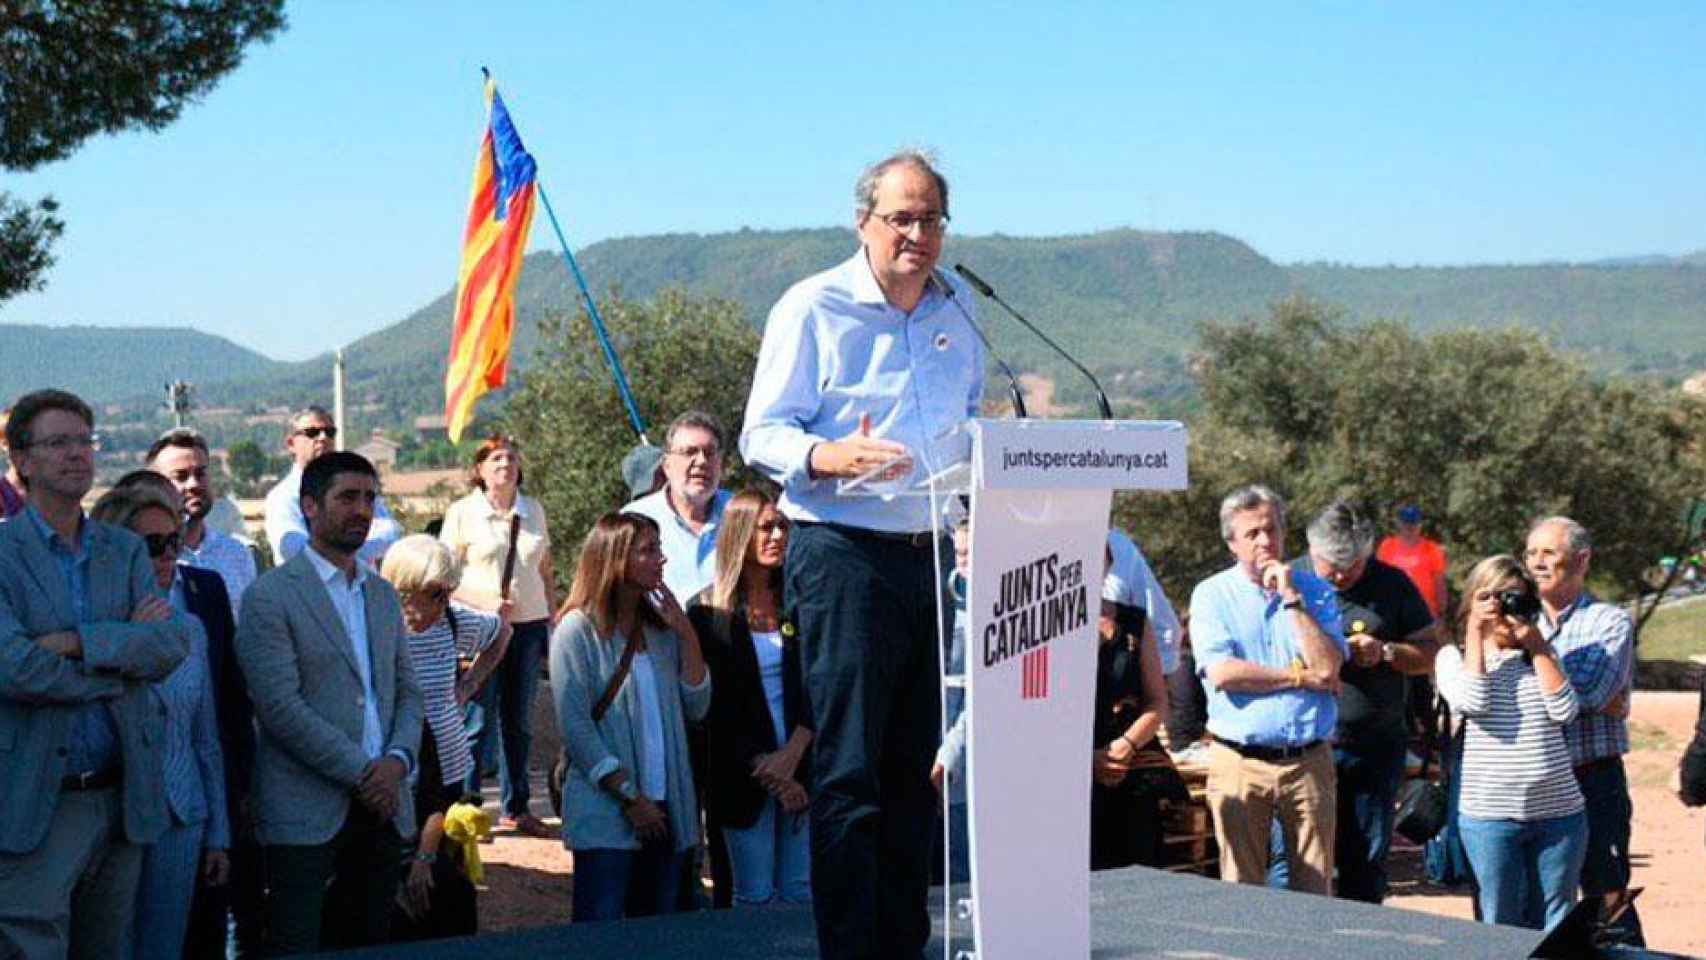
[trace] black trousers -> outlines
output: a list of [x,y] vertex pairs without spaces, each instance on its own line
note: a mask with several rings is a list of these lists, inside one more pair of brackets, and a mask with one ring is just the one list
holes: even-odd
[[811,819],[813,904],[821,956],[827,960],[919,959],[930,935],[927,896],[937,799],[928,777],[940,737],[939,674],[941,625],[937,600],[943,581],[932,548],[830,525],[801,523],[787,544],[784,613],[798,631],[805,693],[814,728]]
[[392,821],[380,818],[353,799],[344,823],[331,840],[319,845],[271,845],[263,847],[264,869],[267,883],[265,955],[279,956],[386,943],[392,906],[401,874],[402,841]]
[[214,888],[198,883],[195,891],[187,938],[185,956],[194,960],[222,960],[227,956],[228,914],[235,924],[236,955],[239,959],[258,956],[262,946],[262,915],[265,881],[262,872],[261,849],[250,834],[236,839],[228,852],[231,868],[230,877],[224,886]]

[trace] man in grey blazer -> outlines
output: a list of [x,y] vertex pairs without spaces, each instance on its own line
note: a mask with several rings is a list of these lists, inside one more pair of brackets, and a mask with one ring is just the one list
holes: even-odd
[[251,810],[264,861],[267,882],[266,953],[279,955],[384,942],[399,877],[402,838],[415,832],[411,796],[402,781],[414,768],[423,720],[422,699],[410,663],[400,602],[390,585],[356,561],[373,518],[379,483],[372,464],[355,453],[335,452],[316,457],[303,471],[300,502],[310,530],[309,548],[259,578],[244,594],[237,638],[237,657],[249,687],[258,728]]
[[47,389],[20,397],[5,430],[12,457],[27,487],[27,507],[0,528],[0,859],[0,957],[112,957],[126,952],[144,845],[153,842],[168,825],[161,773],[164,708],[148,683],[168,675],[188,652],[189,628],[158,592],[143,539],[86,517],[80,503],[92,484],[96,440],[91,409],[73,394]]

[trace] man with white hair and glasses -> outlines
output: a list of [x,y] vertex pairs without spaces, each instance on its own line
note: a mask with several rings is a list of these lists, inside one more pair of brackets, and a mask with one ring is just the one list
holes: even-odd
[[[1387,890],[1386,860],[1393,826],[1395,797],[1404,772],[1407,732],[1405,723],[1408,676],[1430,673],[1438,647],[1435,620],[1416,585],[1400,570],[1373,556],[1377,529],[1372,517],[1342,498],[1331,503],[1307,528],[1308,555],[1293,562],[1298,570],[1309,569],[1332,586],[1350,655],[1341,669],[1337,721],[1332,739],[1336,781],[1335,894],[1342,898],[1380,904]],[[1269,884],[1278,886],[1287,866],[1279,848]]]
[[1527,536],[1524,561],[1537,584],[1542,604],[1541,631],[1553,648],[1576,694],[1580,709],[1577,718],[1563,728],[1579,788],[1585,798],[1589,832],[1586,858],[1580,874],[1583,899],[1599,899],[1601,920],[1617,915],[1609,930],[1621,944],[1644,946],[1644,937],[1637,913],[1628,898],[1632,805],[1622,755],[1629,751],[1628,717],[1634,661],[1633,623],[1627,611],[1599,599],[1584,588],[1593,549],[1588,530],[1567,516],[1552,516],[1534,523]]

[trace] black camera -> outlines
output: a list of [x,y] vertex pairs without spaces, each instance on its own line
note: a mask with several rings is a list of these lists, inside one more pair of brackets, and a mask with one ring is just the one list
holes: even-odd
[[1538,596],[1526,590],[1506,590],[1498,594],[1500,613],[1532,625],[1538,622],[1541,611],[1541,605]]

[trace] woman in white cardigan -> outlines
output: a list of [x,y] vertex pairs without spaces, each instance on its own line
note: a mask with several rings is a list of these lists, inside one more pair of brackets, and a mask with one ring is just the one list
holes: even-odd
[[664,562],[656,523],[643,515],[608,513],[598,519],[583,546],[569,595],[549,648],[550,680],[570,767],[564,786],[563,831],[565,845],[575,852],[574,922],[613,920],[671,911],[676,904],[685,853],[697,845],[699,820],[684,722],[703,720],[711,700],[711,679],[694,629],[662,578]]

